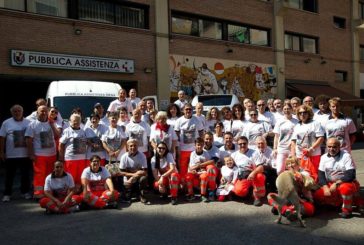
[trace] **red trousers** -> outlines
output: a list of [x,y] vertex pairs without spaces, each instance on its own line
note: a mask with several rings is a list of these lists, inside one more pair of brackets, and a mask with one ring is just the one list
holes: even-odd
[[180,154],[179,169],[179,173],[181,180],[182,183],[185,183],[186,176],[188,171],[188,167],[190,158],[191,151],[181,151]]
[[[42,198],[39,203],[42,208],[46,208],[55,213],[70,213],[69,208],[82,202],[82,197],[78,195],[73,195],[70,200],[70,201],[66,203],[66,205],[61,208],[58,207],[54,201],[47,197]],[[63,202],[65,198],[61,198],[60,201]]]
[[34,194],[34,198],[40,198],[44,197],[44,186],[46,177],[52,172],[54,168],[54,164],[56,160],[56,155],[52,156],[35,156],[35,158],[33,164],[34,177],[33,178]]
[[252,181],[247,179],[245,179],[237,180],[235,184],[233,192],[238,196],[243,197],[247,196],[251,187],[253,187],[253,193],[254,199],[259,199],[265,196],[265,191],[266,193],[265,186],[265,175],[262,173],[258,173]]
[[87,192],[86,195],[80,195],[83,197],[83,201],[90,206],[96,208],[103,208],[108,204],[106,203],[117,201],[119,198],[120,194],[119,192],[115,190],[112,192],[108,190],[104,190],[106,191],[101,191]]
[[[301,199],[300,201],[301,207],[301,215],[303,215],[307,217],[312,217],[314,214],[314,205],[311,203],[307,201]],[[279,194],[275,193],[269,193],[267,196],[268,202],[269,204],[278,210],[278,204],[273,200],[271,196],[275,195],[276,196]],[[285,205],[282,207],[282,211],[281,214],[283,215],[287,212],[285,211],[290,211],[291,213],[296,212],[294,205]]]
[[83,159],[81,160],[65,160],[64,165],[64,170],[72,175],[74,182],[76,186],[81,186],[81,176],[84,169],[90,165],[87,165],[88,161],[89,160]]
[[161,190],[166,189],[164,190],[169,189],[170,193],[172,197],[177,197],[180,178],[178,173],[172,173],[170,176],[170,178],[166,177],[159,177],[162,178],[162,185],[159,184],[158,181],[155,181],[154,183],[154,187],[157,191],[158,190],[163,194],[165,194],[161,192]]
[[[321,188],[314,193],[314,200],[319,204],[323,205],[342,206],[342,212],[348,213],[352,213],[352,205],[360,206],[360,207],[364,206],[364,201],[359,195],[360,185],[358,181],[354,181],[349,183],[343,183],[339,185],[335,192],[331,193],[331,196],[325,196],[323,188]],[[334,183],[329,183],[328,185],[329,187]]]
[[213,165],[209,165],[207,166],[206,167],[206,172],[199,174],[188,173],[186,176],[186,183],[189,195],[193,195],[194,194],[193,189],[193,187],[197,187],[200,186],[201,195],[206,195],[207,188],[207,184],[208,186],[210,191],[214,191],[216,188],[216,178],[217,174],[216,171],[216,167]]

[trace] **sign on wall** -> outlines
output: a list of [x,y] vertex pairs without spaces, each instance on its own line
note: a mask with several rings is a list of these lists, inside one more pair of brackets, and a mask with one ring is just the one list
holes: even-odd
[[94,71],[104,72],[127,73],[134,73],[134,60],[121,59],[117,59],[98,57],[84,56],[50,53],[28,51],[18,50],[11,50],[11,65],[14,66],[59,69],[81,70]]
[[276,68],[274,65],[257,63],[244,61],[229,60],[201,57],[177,55],[171,54],[169,60],[171,97],[177,97],[178,90],[183,90],[191,98],[196,95],[205,94],[234,94],[241,98],[250,98],[254,100],[272,98],[276,93],[277,82],[276,79]]

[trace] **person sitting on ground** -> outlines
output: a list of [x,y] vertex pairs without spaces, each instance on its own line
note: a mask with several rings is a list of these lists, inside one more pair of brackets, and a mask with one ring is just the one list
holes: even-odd
[[119,198],[120,193],[114,189],[110,174],[106,168],[101,166],[101,158],[97,155],[93,155],[90,159],[90,167],[86,167],[83,171],[81,176],[81,180],[83,188],[82,198],[85,203],[91,207],[95,208],[99,208],[110,207],[117,208],[117,202]]
[[238,176],[238,169],[233,159],[229,155],[224,158],[225,165],[221,167],[221,177],[220,184],[217,190],[216,194],[218,198],[218,201],[224,201],[227,196],[232,197],[231,195],[234,189],[234,186]]
[[45,182],[44,193],[45,197],[42,198],[39,203],[42,208],[45,208],[47,213],[59,213],[63,214],[68,213],[79,210],[79,205],[82,201],[82,197],[74,194],[74,182],[72,176],[64,171],[64,167],[63,162],[59,161],[54,162],[54,169],[52,173],[47,176]]

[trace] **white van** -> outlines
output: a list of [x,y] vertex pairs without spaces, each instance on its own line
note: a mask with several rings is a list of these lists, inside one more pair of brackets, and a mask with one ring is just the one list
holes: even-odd
[[194,108],[198,102],[202,102],[204,106],[204,114],[205,114],[213,107],[217,107],[220,111],[223,107],[227,106],[231,108],[236,104],[240,104],[239,100],[236,95],[232,94],[213,94],[209,95],[197,95],[192,99],[191,104]]
[[68,119],[70,115],[72,110],[76,107],[80,107],[84,116],[87,117],[93,112],[94,105],[97,103],[101,103],[106,111],[111,101],[118,98],[118,93],[121,88],[119,84],[111,82],[93,81],[71,81],[66,80],[62,81],[54,81],[50,83],[47,93],[46,98],[49,106],[55,106],[60,110],[61,114],[64,119]]

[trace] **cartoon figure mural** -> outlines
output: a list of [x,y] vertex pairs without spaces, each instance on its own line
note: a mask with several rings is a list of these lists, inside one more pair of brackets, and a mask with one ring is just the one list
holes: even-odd
[[185,94],[191,98],[196,95],[205,94],[235,94],[241,99],[247,97],[255,100],[272,97],[276,94],[276,79],[275,66],[266,64],[251,63],[242,61],[235,61],[200,57],[176,55],[170,55],[169,59],[170,69],[170,81],[171,97],[177,97],[177,92],[181,90],[185,91]]

